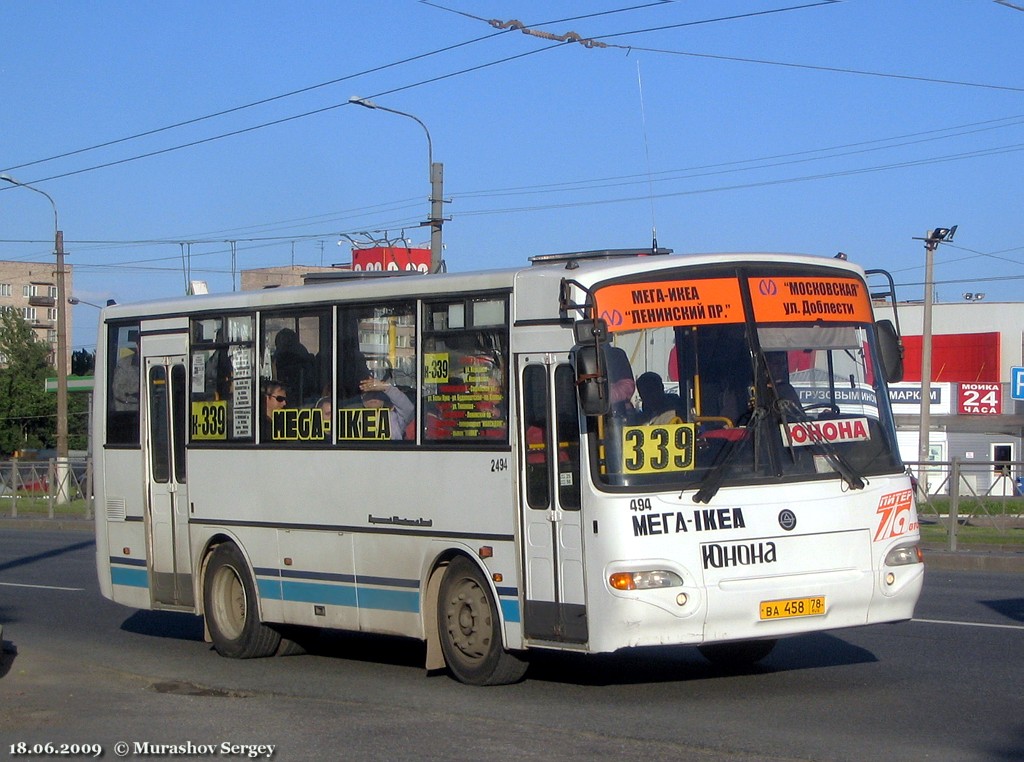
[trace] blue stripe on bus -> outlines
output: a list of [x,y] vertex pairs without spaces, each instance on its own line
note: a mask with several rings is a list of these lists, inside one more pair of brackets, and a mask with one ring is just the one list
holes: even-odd
[[[257,587],[261,597],[277,600],[307,603],[316,603],[418,614],[420,606],[419,582],[415,580],[378,577],[360,577],[361,584],[355,582],[355,576],[351,574],[336,574],[257,568]],[[148,588],[148,573],[145,559],[111,558],[111,580],[113,584],[132,587]],[[516,588],[503,586],[498,589],[501,611],[506,621],[516,623],[521,622],[520,609]],[[416,588],[415,591],[384,589],[376,585]],[[342,584],[328,584],[324,582],[339,582]],[[325,580],[317,583],[309,580]]]
[[[260,578],[256,581],[261,597],[284,601],[323,604],[408,613],[418,613],[420,609],[420,595],[418,589],[414,591],[386,589],[365,584],[325,584],[320,582],[275,578]],[[516,598],[509,599],[501,598],[500,603],[502,613],[506,621],[518,623],[521,619],[519,602]],[[420,587],[415,580],[402,580],[388,579],[387,583],[395,586]],[[515,588],[506,588],[500,592],[516,594]],[[330,575],[336,579],[343,577],[351,579],[351,575]],[[312,574],[307,576],[319,579],[324,575]],[[383,578],[370,578],[379,581]]]
[[117,585],[144,588],[148,588],[148,574],[146,568],[127,568],[112,566],[110,571],[112,584]]
[[320,603],[344,606],[357,606],[356,589],[350,585],[327,585],[309,582],[283,581],[280,586],[280,596],[282,600],[311,603]]
[[519,601],[516,599],[501,599],[500,604],[504,618],[509,622],[520,623],[520,610]]

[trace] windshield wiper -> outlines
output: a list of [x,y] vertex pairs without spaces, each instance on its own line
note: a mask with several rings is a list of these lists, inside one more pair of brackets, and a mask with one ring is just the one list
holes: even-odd
[[[778,458],[777,448],[770,442],[765,440],[771,430],[765,424],[774,419],[781,420],[784,425],[793,420],[805,424],[813,422],[799,403],[781,397],[773,384],[765,384],[772,409],[762,406],[755,407],[747,426],[749,435],[739,439],[730,440],[712,469],[702,481],[702,485],[692,498],[695,503],[709,503],[717,493],[724,482],[728,468],[751,442],[755,449],[755,455],[767,452],[772,472],[777,476],[782,476],[783,470]],[[867,484],[861,474],[843,458],[831,442],[822,439],[813,426],[807,426],[808,437],[812,450],[823,456],[851,489],[863,489]]]
[[[844,459],[831,442],[822,439],[813,426],[805,427],[812,449],[823,455],[832,467],[843,479],[851,489],[862,489],[866,486],[866,482],[860,473]],[[775,403],[784,424],[788,423],[791,416],[799,422],[804,424],[813,423],[811,419],[799,404],[789,400],[776,397]]]
[[692,499],[695,503],[709,503],[722,486],[728,467],[734,463],[738,457],[755,438],[760,436],[763,429],[763,423],[768,420],[768,411],[763,407],[757,407],[752,412],[751,417],[747,424],[747,435],[740,438],[728,440],[726,445],[712,469],[701,482],[701,487],[694,495]]

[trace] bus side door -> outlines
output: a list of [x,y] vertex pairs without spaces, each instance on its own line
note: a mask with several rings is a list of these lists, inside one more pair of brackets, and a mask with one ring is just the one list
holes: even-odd
[[580,427],[575,388],[575,373],[565,358],[552,355],[522,355],[518,362],[521,393],[521,499],[525,593],[524,634],[527,638],[550,641],[584,643],[588,638],[584,577],[580,477]]
[[[172,337],[155,337],[148,342],[143,336],[143,357],[145,372],[145,403],[146,509],[145,516],[149,548],[151,591],[154,607],[161,608],[179,607],[194,608],[194,601],[188,520],[189,512],[185,473],[185,440],[188,418],[186,402],[188,398],[187,360],[185,354],[162,354]],[[149,353],[157,348],[158,354]]]

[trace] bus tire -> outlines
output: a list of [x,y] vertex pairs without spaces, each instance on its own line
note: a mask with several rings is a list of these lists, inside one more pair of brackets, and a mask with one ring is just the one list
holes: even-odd
[[462,555],[453,559],[445,571],[441,584],[438,602],[438,630],[445,661],[451,674],[461,682],[477,686],[510,684],[519,681],[525,673],[528,664],[520,657],[503,649],[497,606],[489,586],[476,565]]
[[767,657],[775,647],[777,640],[773,639],[727,642],[707,644],[698,646],[700,653],[710,662],[718,667],[731,668],[739,668],[748,667]]
[[233,658],[255,658],[273,655],[280,645],[281,634],[260,621],[255,586],[244,557],[235,544],[227,542],[217,546],[209,561],[204,579],[204,609],[207,625],[215,650],[222,656]]

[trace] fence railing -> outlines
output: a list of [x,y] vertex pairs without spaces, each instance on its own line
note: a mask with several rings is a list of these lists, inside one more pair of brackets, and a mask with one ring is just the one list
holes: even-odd
[[93,519],[92,458],[55,459],[30,461],[16,459],[0,461],[0,516],[20,517],[74,518]]
[[957,551],[959,531],[966,526],[989,528],[997,541],[1009,539],[1009,535],[1024,526],[1024,461],[989,461],[955,458],[950,461],[906,462],[915,481],[919,518],[923,521],[934,521],[946,529],[948,550]]
[[[940,524],[946,531],[948,550],[957,551],[959,530],[967,525],[988,528],[998,540],[1024,528],[1024,461],[985,461],[954,458],[950,461],[906,462],[911,474],[915,478],[919,518],[924,523]],[[0,462],[0,516],[92,519],[94,515],[92,458],[70,458],[62,463],[57,459],[42,461],[9,460]]]

